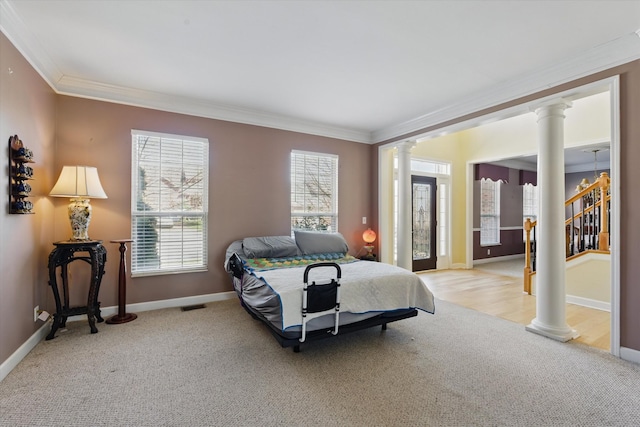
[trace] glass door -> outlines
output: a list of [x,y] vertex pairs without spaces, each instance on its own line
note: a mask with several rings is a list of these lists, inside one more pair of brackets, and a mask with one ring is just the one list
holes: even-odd
[[411,179],[412,185],[412,253],[413,258],[412,267],[413,271],[419,271],[435,269],[437,260],[436,243],[436,178],[423,176],[412,175]]

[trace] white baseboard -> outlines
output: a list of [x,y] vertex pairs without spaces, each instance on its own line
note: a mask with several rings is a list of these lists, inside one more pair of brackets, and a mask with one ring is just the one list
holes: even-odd
[[454,263],[450,265],[450,269],[468,269],[467,265],[464,263]]
[[579,297],[571,295],[566,295],[566,302],[569,303],[586,307],[600,310],[610,312],[610,303],[602,301],[595,300],[587,298]]
[[[237,294],[232,291],[219,293],[202,295],[171,299],[145,302],[126,305],[126,312],[134,313],[169,308],[181,307],[225,300],[236,298]],[[111,306],[109,307],[101,308],[101,314],[104,319],[118,313],[118,306]],[[86,320],[86,315],[69,316],[68,321],[77,321]]]
[[[231,299],[236,298],[236,293],[232,291],[219,293],[195,296],[132,304],[126,305],[126,311],[131,313],[194,305]],[[44,339],[51,329],[51,320],[48,320],[24,343],[4,362],[0,366],[0,382],[15,368],[38,343]],[[101,314],[105,319],[112,315],[117,314],[118,310],[117,306],[101,308]],[[79,321],[87,319],[86,315],[79,315],[75,316],[70,316],[66,321]]]
[[40,341],[46,337],[50,330],[51,321],[47,321],[25,342],[6,360],[0,365],[0,382],[13,370]]
[[621,359],[640,364],[640,351],[623,347],[620,347],[620,357]]
[[[180,307],[207,303],[232,299],[237,298],[237,294],[233,291],[179,298],[167,300],[155,301],[127,305],[127,311],[131,310],[132,312],[136,311],[140,312],[168,308]],[[117,314],[117,307],[109,307],[109,309],[114,309],[113,314]]]
[[515,254],[513,255],[508,255],[504,256],[487,258],[475,260],[473,260],[473,265],[477,265],[482,264],[495,262],[519,259],[523,259],[524,261],[525,255],[526,254]]

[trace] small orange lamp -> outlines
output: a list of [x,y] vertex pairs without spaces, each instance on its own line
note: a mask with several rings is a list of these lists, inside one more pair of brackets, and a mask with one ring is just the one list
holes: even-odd
[[362,237],[366,244],[364,247],[367,251],[367,254],[362,258],[369,260],[375,260],[375,256],[372,252],[374,248],[373,243],[376,239],[376,234],[370,227],[368,230],[364,231]]

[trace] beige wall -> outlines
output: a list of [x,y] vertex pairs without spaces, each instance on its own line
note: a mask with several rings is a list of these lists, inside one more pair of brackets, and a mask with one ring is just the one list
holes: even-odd
[[[39,325],[33,322],[33,308],[37,305],[44,306],[53,299],[47,286],[46,257],[51,248],[53,221],[51,202],[44,196],[48,191],[53,177],[54,126],[56,97],[54,93],[6,38],[0,32],[0,132],[3,142],[0,157],[3,182],[0,186],[0,198],[3,202],[0,217],[0,363],[4,361],[35,332]],[[8,215],[8,194],[9,188],[7,170],[9,150],[8,138],[16,133],[26,146],[33,151],[36,163],[31,165],[34,169],[34,180],[30,181],[32,189],[30,200],[34,203],[33,215]]]
[[[290,234],[290,208],[289,163],[291,149],[330,153],[339,155],[339,231],[344,234],[354,255],[360,249],[362,232],[367,228],[361,224],[363,216],[369,216],[370,197],[360,184],[370,173],[369,146],[361,144],[285,131],[189,116],[60,95],[57,111],[55,168],[58,172],[65,164],[86,164],[97,167],[108,199],[92,201],[93,213],[89,236],[106,241],[130,237],[131,163],[131,128],[206,138],[210,141],[209,220],[209,272],[133,278],[128,280],[127,299],[132,303],[207,294],[231,290],[231,284],[222,267],[226,248],[233,240],[248,236]],[[100,294],[103,306],[117,305],[117,245],[106,246],[112,254]],[[67,200],[54,200],[56,228],[54,238],[60,240],[68,238],[70,231],[66,214]]]
[[620,88],[621,92],[621,127],[620,131],[621,143],[621,182],[620,195],[621,199],[620,274],[621,281],[620,290],[621,317],[620,321],[621,329],[621,344],[626,347],[640,351],[640,312],[638,308],[640,304],[640,262],[640,250],[638,244],[640,240],[640,200],[635,184],[640,182],[640,169],[638,165],[640,161],[640,97],[640,60],[613,70],[621,74]]
[[610,279],[611,267],[610,256],[606,255],[596,254],[591,259],[583,261],[577,260],[569,265],[566,272],[566,291],[567,295],[605,303],[610,303],[611,299],[611,283]]
[[[610,279],[611,271],[611,258],[609,254],[588,253],[569,261],[567,265],[565,281],[567,300],[569,302],[578,301],[575,303],[601,309],[608,307],[611,301],[611,283]],[[532,295],[536,295],[537,277],[535,273],[531,278],[531,285]]]
[[[482,125],[462,132],[464,141],[465,153],[466,160],[474,163],[537,154],[538,134],[537,115],[533,112],[528,113]],[[572,107],[565,110],[564,130],[565,148],[600,142],[610,142],[610,103],[608,91],[572,101]]]
[[[46,197],[63,165],[83,164],[97,167],[108,199],[92,199],[93,213],[89,234],[91,238],[103,240],[108,251],[108,259],[100,293],[102,307],[117,306],[118,246],[108,241],[130,237],[130,210],[131,128],[208,138],[210,143],[209,222],[209,272],[127,279],[127,303],[135,303],[231,291],[231,283],[223,268],[223,257],[229,242],[247,236],[288,234],[290,230],[289,158],[292,149],[329,153],[339,155],[339,231],[345,235],[353,255],[362,248],[362,216],[371,217],[371,196],[368,188],[371,172],[370,145],[328,138],[65,96],[55,94],[3,36],[1,35],[2,138],[18,133],[36,156],[35,215],[8,215],[6,209],[1,213],[0,244],[3,275],[0,290],[0,364],[34,333],[33,308],[37,304],[53,313],[54,307],[52,294],[47,285],[47,258],[54,241],[67,240],[71,233],[66,211],[68,199]],[[72,304],[85,298],[83,270],[73,275],[79,284],[72,293]],[[1,187],[3,200],[7,200],[7,185]],[[15,71],[10,75],[4,71],[10,67]],[[2,154],[6,166],[7,149]]]

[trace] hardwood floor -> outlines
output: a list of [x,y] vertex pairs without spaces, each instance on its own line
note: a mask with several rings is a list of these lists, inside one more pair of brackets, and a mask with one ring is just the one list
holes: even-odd
[[[522,278],[476,269],[470,270],[446,270],[417,273],[427,285],[436,298],[525,325],[529,324],[536,315],[536,302],[535,297],[522,292]],[[598,348],[609,351],[610,347],[610,313],[603,311],[571,304],[566,304],[567,324],[576,330],[580,335],[575,341]]]

